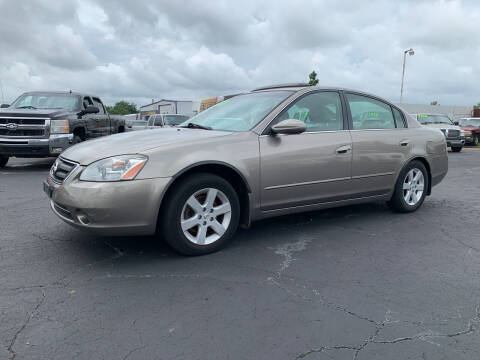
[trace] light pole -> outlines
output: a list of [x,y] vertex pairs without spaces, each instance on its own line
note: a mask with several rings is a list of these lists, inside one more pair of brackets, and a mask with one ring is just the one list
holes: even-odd
[[402,74],[401,87],[400,99],[400,103],[402,103],[403,94],[403,90],[404,78],[405,70],[406,56],[408,52],[408,55],[413,56],[414,54],[414,50],[411,48],[404,51],[403,64]]

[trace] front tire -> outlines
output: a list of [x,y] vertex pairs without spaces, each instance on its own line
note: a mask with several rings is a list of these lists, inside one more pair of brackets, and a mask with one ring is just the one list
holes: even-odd
[[478,146],[478,145],[480,141],[480,135],[475,135],[473,138],[473,144],[474,146]]
[[216,251],[225,245],[233,236],[238,226],[240,215],[240,205],[237,193],[231,185],[224,179],[216,175],[205,173],[199,173],[187,177],[174,187],[164,200],[166,205],[161,216],[160,228],[167,243],[178,252],[185,255],[203,255]]
[[453,147],[451,148],[452,152],[461,152],[462,148],[463,147]]
[[0,155],[0,168],[1,168],[5,167],[8,162],[9,158],[9,156]]
[[428,187],[428,173],[423,163],[419,161],[415,160],[404,167],[400,173],[396,183],[394,192],[389,203],[390,207],[395,211],[404,213],[416,211],[423,203],[425,198]]

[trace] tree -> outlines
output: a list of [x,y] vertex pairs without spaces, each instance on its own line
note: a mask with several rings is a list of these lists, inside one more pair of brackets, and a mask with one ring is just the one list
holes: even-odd
[[440,105],[436,100],[434,101],[433,101],[429,104],[432,105]]
[[309,85],[312,86],[316,86],[318,84],[319,80],[317,78],[317,73],[313,70],[309,75]]
[[127,101],[119,101],[121,102],[117,102],[114,106],[106,106],[108,113],[112,114],[123,115],[137,113],[138,111],[135,104],[126,102]]
[[480,103],[479,103],[475,105],[472,107],[475,109],[480,109]]

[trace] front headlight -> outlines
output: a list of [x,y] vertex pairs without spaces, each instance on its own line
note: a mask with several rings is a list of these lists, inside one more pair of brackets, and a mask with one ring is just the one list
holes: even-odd
[[51,120],[50,127],[50,133],[53,134],[62,134],[69,133],[69,121],[67,120]]
[[133,180],[143,167],[148,160],[147,156],[135,154],[137,155],[124,155],[116,156],[100,160],[91,164],[80,174],[80,181],[108,182],[115,181],[122,181]]
[[466,134],[464,130],[461,130],[460,132],[460,136],[465,136]]
[[471,136],[472,134],[472,132],[470,131],[463,131],[463,135],[461,131],[461,136]]

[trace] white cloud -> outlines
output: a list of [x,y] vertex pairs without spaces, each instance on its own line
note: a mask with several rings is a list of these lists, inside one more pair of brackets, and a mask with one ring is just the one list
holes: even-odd
[[72,89],[96,93],[109,103],[124,99],[140,105],[153,99],[172,97],[194,99],[246,90],[262,85],[295,81],[306,81],[313,68],[319,74],[320,84],[362,89],[396,101],[399,95],[403,51],[412,46],[416,55],[407,59],[404,101],[428,103],[435,99],[444,104],[469,105],[480,101],[476,91],[480,78],[480,66],[476,60],[480,54],[476,21],[480,14],[480,3],[459,1],[390,1],[374,0],[369,2],[313,0],[259,2],[252,0],[237,2],[223,1],[154,1],[71,0],[58,3],[51,0],[28,0],[20,2],[0,2],[2,17],[0,24],[0,78],[10,101],[21,92],[33,89]]

